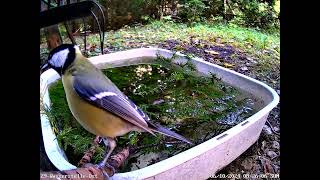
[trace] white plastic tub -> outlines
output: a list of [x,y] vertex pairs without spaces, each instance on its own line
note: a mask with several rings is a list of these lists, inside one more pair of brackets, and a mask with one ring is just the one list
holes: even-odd
[[[209,63],[199,58],[193,58],[192,61],[196,66],[198,71],[205,74],[213,73],[223,81],[229,84],[253,95],[257,98],[263,101],[263,108],[259,111],[241,123],[222,133],[215,137],[181,153],[157,163],[135,171],[124,173],[117,173],[111,178],[115,180],[128,179],[179,179],[183,180],[188,179],[204,179],[208,178],[230,163],[255,143],[258,138],[270,112],[279,103],[279,97],[273,89],[261,82],[236,72],[214,64]],[[168,58],[172,57],[173,53],[168,50],[153,48],[140,48],[93,57],[89,59],[98,67],[102,69],[105,68],[116,67],[151,62],[159,55]],[[53,164],[60,170],[69,170],[77,167],[69,163],[63,151],[59,146],[46,114],[42,114],[41,119],[43,138],[46,153]],[[47,86],[60,78],[58,74],[53,70],[49,69],[41,75],[41,92],[44,104],[50,107],[50,101]],[[175,61],[186,61],[185,55],[176,52],[176,57]]]

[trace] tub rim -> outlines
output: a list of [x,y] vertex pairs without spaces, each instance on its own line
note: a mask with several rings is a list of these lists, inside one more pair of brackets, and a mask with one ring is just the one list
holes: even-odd
[[[264,116],[268,115],[271,110],[279,103],[280,98],[276,91],[264,83],[248,76],[215,64],[210,63],[198,57],[191,58],[191,59],[227,72],[231,74],[245,79],[261,86],[271,95],[272,99],[269,103],[247,119],[240,123],[212,138],[176,155],[144,168],[124,173],[117,173],[111,178],[135,177],[139,179],[142,179],[154,176],[184,163],[216,147],[244,130],[249,126],[259,120]],[[48,119],[46,115],[42,113],[41,118],[41,124],[45,150],[50,160],[58,170],[67,170],[74,169],[77,167],[68,162],[63,150],[59,146],[56,137],[54,140],[55,135],[51,127]],[[89,58],[89,60],[98,66],[102,64],[102,68],[106,66],[103,64],[120,61],[128,58],[121,56],[125,54],[132,56],[129,58],[155,57],[160,51],[160,56],[164,53],[172,54],[173,52],[169,50],[157,48],[137,48],[132,50],[121,51]],[[41,83],[41,87],[40,91],[50,104],[50,101],[48,89],[42,92],[43,86],[47,86],[61,78],[54,70],[50,69],[40,75]],[[185,57],[187,56],[179,52],[175,52],[176,56]],[[52,142],[49,142],[50,138]]]

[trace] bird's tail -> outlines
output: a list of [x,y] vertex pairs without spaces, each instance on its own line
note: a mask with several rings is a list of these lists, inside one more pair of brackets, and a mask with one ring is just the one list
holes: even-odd
[[154,124],[149,121],[147,121],[149,128],[153,131],[169,136],[185,142],[190,144],[194,144],[193,143],[184,137],[178,134],[163,127],[159,125]]

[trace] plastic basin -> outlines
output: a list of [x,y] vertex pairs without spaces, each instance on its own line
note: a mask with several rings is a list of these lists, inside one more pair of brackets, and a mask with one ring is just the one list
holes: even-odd
[[[279,102],[279,96],[274,90],[265,84],[259,81],[244,75],[217,65],[207,62],[199,58],[191,58],[192,62],[196,65],[197,71],[206,74],[212,73],[226,83],[243,91],[251,94],[263,102],[262,108],[256,113],[239,124],[220,134],[196,146],[167,159],[141,169],[123,173],[116,173],[112,178],[113,180],[128,179],[206,179],[213,176],[215,173],[233,161],[255,143],[259,137],[263,127],[270,112]],[[144,63],[151,63],[159,55],[168,58],[172,57],[174,53],[168,50],[153,48],[140,48],[88,58],[99,68],[105,68],[125,66]],[[46,115],[41,113],[41,122],[44,145],[48,157],[57,169],[62,170],[76,169],[75,165],[70,164],[63,150],[58,144],[57,140]],[[41,86],[40,90],[43,97],[43,103],[50,108],[50,99],[47,87],[51,84],[61,78],[54,70],[50,69],[41,75]],[[179,62],[187,60],[185,55],[176,52],[174,61]]]

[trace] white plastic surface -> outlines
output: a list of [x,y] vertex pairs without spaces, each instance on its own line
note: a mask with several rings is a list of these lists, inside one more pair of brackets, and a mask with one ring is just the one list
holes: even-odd
[[[216,172],[230,163],[239,156],[253,144],[258,139],[269,112],[279,103],[279,96],[272,88],[261,82],[247,76],[214,64],[209,63],[199,58],[193,58],[192,61],[196,66],[198,71],[206,74],[213,73],[223,81],[229,84],[253,95],[263,101],[264,105],[262,109],[241,123],[215,137],[192,148],[162,161],[144,168],[130,172],[124,173],[116,173],[112,178],[113,180],[128,179],[204,179],[213,176]],[[141,48],[93,57],[89,59],[99,68],[106,68],[123,66],[144,63],[149,63],[159,55],[168,58],[172,57],[173,53],[171,51],[157,48]],[[46,115],[41,115],[41,120],[44,144],[47,155],[53,164],[60,170],[69,170],[77,167],[69,163],[63,151],[59,146],[50,124]],[[51,69],[41,74],[41,93],[44,97],[43,101],[50,108],[50,101],[48,91],[46,87],[61,77]],[[186,61],[185,55],[176,52],[177,57],[174,61]]]

